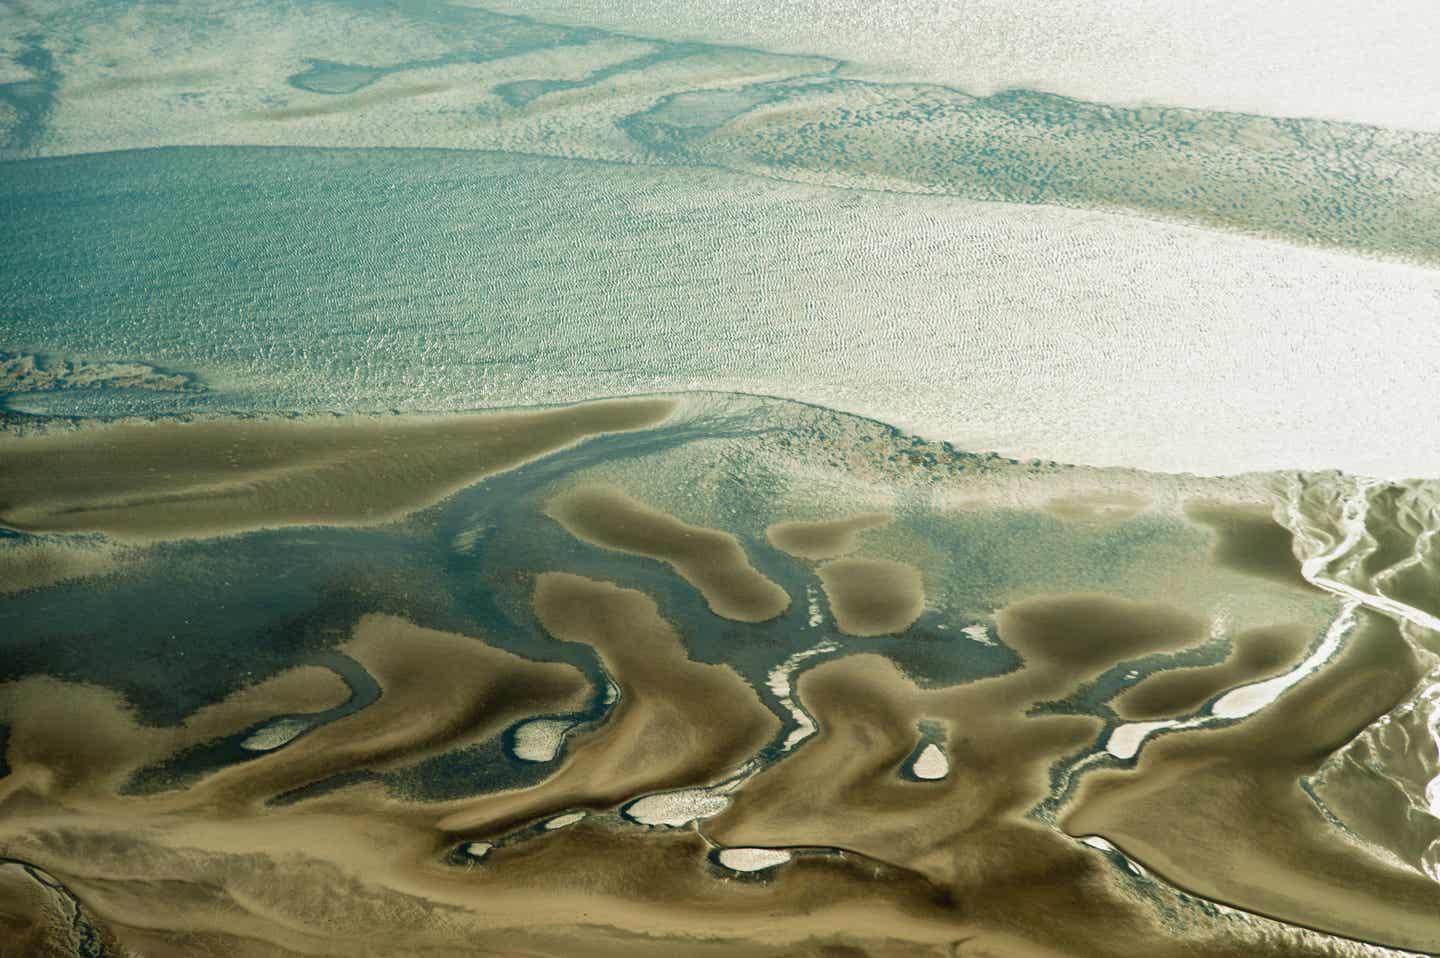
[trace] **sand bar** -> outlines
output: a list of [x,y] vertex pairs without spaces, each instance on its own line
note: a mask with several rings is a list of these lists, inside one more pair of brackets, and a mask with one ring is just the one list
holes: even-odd
[[853,551],[858,546],[858,533],[883,525],[894,519],[888,513],[861,513],[842,519],[814,521],[790,521],[771,524],[766,531],[767,538],[773,546],[789,554],[806,559],[828,559],[840,557]]
[[435,502],[478,480],[599,433],[653,427],[674,411],[672,400],[635,398],[534,411],[434,416],[127,422],[37,436],[0,436],[0,523],[28,532],[102,532],[117,540],[142,541],[200,537],[287,525],[363,525],[392,521]]
[[888,560],[860,558],[845,558],[829,562],[818,571],[840,631],[859,636],[876,636],[902,632],[915,622],[924,609],[923,579],[919,570],[909,564]]
[[703,594],[712,611],[725,618],[749,622],[765,621],[782,613],[791,602],[786,592],[755,569],[734,536],[717,530],[687,524],[674,517],[644,505],[619,490],[604,486],[581,486],[552,499],[546,512],[576,537],[600,547],[654,558],[666,562]]

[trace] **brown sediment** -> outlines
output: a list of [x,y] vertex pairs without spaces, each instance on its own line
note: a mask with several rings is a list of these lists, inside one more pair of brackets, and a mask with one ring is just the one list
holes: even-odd
[[1133,492],[1098,492],[1054,497],[1045,503],[1045,510],[1064,519],[1080,521],[1116,521],[1132,517],[1144,509],[1149,502],[1143,497]]
[[44,587],[69,580],[104,575],[115,570],[119,566],[112,549],[96,545],[84,546],[66,543],[44,542],[15,543],[0,541],[0,595]]
[[234,693],[224,700],[196,711],[177,727],[143,726],[119,694],[94,686],[65,683],[47,676],[33,676],[0,686],[0,721],[11,726],[6,758],[12,774],[0,780],[0,805],[17,794],[80,796],[101,796],[117,792],[136,769],[162,760],[194,745],[235,733],[277,714],[319,712],[343,704],[349,696],[348,686],[331,670],[314,666],[300,666]]
[[577,711],[586,707],[592,688],[578,669],[565,663],[531,661],[468,636],[423,628],[393,616],[369,615],[357,622],[350,641],[339,648],[365,667],[382,689],[381,697],[368,707],[309,732],[269,757],[224,769],[189,789],[191,799],[255,804],[310,783],[354,769],[383,770],[408,765],[439,752],[492,738],[518,720],[540,713]]
[[744,762],[779,732],[779,722],[745,681],[730,667],[690,661],[677,632],[661,618],[653,601],[641,593],[569,574],[547,573],[537,579],[533,605],[543,627],[558,639],[592,645],[620,689],[619,699],[604,724],[572,738],[572,753],[558,772],[537,787],[477,799],[440,821],[442,830],[486,832],[578,804],[608,806],[646,791],[711,782]]
[[[1003,611],[998,618],[1001,639],[1032,654],[1026,669],[951,688],[921,689],[886,658],[860,654],[822,663],[800,675],[795,693],[818,725],[818,734],[785,760],[763,771],[737,793],[731,808],[702,826],[708,836],[724,845],[815,845],[840,847],[874,857],[923,875],[964,914],[982,916],[986,929],[1010,936],[1009,948],[996,945],[996,954],[1128,955],[1164,953],[1179,933],[1157,914],[1139,906],[1112,868],[1057,830],[1030,819],[1027,813],[1050,793],[1050,767],[1094,741],[1102,726],[1094,717],[1036,713],[1036,705],[1063,697],[1080,683],[1136,650],[1192,639],[1198,623],[1170,609],[1089,596],[1058,596]],[[942,728],[951,771],[938,781],[911,781],[899,774],[917,742],[917,725],[923,721]],[[1071,629],[1091,614],[1101,616],[1103,630],[1129,636],[1117,644],[1068,642]],[[1227,952],[1197,932],[1186,941],[1196,954]]]
[[674,517],[651,508],[610,486],[586,485],[565,492],[548,502],[547,514],[575,536],[596,546],[664,561],[701,592],[712,611],[725,618],[755,623],[778,616],[787,608],[791,599],[785,591],[755,569],[735,537],[725,532],[687,524]]
[[1152,720],[1178,716],[1190,712],[1225,690],[1282,673],[1295,664],[1313,637],[1311,630],[1300,624],[1285,624],[1248,630],[1236,636],[1232,652],[1225,662],[1212,666],[1169,669],[1149,675],[1110,702],[1119,717],[1129,720]]
[[96,924],[73,895],[51,876],[27,863],[0,859],[0,958],[74,958],[81,955],[111,958],[127,958],[131,953],[118,943],[108,929]]
[[767,539],[775,548],[797,557],[815,560],[832,559],[851,553],[858,545],[859,533],[888,523],[894,519],[890,514],[876,512],[860,514],[840,519],[813,521],[788,521],[771,524],[766,530]]
[[840,631],[856,636],[875,636],[904,632],[924,611],[923,578],[919,569],[909,564],[890,560],[862,558],[841,558],[819,567],[818,574]]
[[[842,856],[798,857],[767,876],[736,882],[706,860],[707,843],[692,830],[646,828],[593,818],[557,832],[497,848],[470,866],[447,860],[465,830],[503,827],[577,807],[611,807],[643,790],[705,783],[773,738],[780,726],[733,669],[693,662],[648,597],[604,583],[553,572],[537,580],[534,610],[552,636],[593,645],[622,692],[603,724],[571,738],[561,769],[538,786],[434,805],[362,784],[282,807],[253,800],[343,767],[386,766],[494,731],[526,708],[550,709],[576,688],[570,667],[526,662],[465,637],[425,629],[385,616],[365,617],[344,649],[374,674],[384,693],[374,704],[262,757],[208,774],[189,790],[149,795],[118,794],[124,771],[167,750],[242,728],[273,713],[328,708],[344,691],[324,670],[287,672],[198,713],[179,730],[141,728],[114,694],[42,678],[0,687],[0,718],[12,727],[7,757],[14,770],[0,788],[0,846],[57,876],[124,945],[149,958],[185,958],[203,950],[248,958],[314,955],[376,958],[527,955],[572,958],[852,958],[949,958],[964,954],[1046,958],[1182,953],[1195,958],[1336,956],[1347,950],[1293,931],[1185,909],[1158,886],[1163,908],[1144,900],[1103,857],[1025,815],[1049,790],[1050,765],[1095,739],[1096,719],[1034,712],[1105,665],[1098,654],[1077,666],[1037,656],[1027,669],[953,688],[921,689],[886,659],[866,654],[827,662],[799,677],[796,694],[817,719],[818,735],[734,793],[735,807],[703,828],[726,843],[848,848]],[[942,725],[952,774],[938,782],[907,781],[898,774],[923,719]],[[1060,642],[1037,634],[1063,620],[1000,617],[1000,638],[1045,649]],[[518,704],[547,670],[558,698]],[[1079,597],[1074,612],[1094,609],[1090,597]]]
[[[352,769],[380,770],[414,762],[436,752],[493,737],[510,724],[535,713],[583,709],[591,691],[582,673],[568,664],[532,662],[469,637],[425,629],[388,615],[362,617],[343,650],[365,667],[383,690],[379,699],[366,708],[316,728],[271,753],[217,770],[180,792],[150,797],[156,807],[208,805],[230,809],[253,808],[290,791]],[[350,689],[332,670],[301,665],[197,711],[178,727],[160,728],[140,724],[116,693],[95,687],[67,685],[42,675],[0,686],[0,720],[12,725],[7,758],[13,774],[0,781],[0,802],[15,792],[98,795],[118,791],[131,773],[191,746],[238,732],[276,715],[321,712],[346,702]]]
[[1176,650],[1205,640],[1209,625],[1200,617],[1164,604],[1138,602],[1102,594],[1072,594],[1052,596],[1039,596],[1012,603],[996,615],[1003,640],[1026,658],[1027,664],[1046,663],[1070,669],[1074,675],[1091,674],[1122,661],[1155,652]]
[[24,531],[102,532],[118,540],[143,541],[206,536],[288,525],[366,525],[394,520],[433,503],[480,479],[599,433],[646,428],[663,421],[675,408],[670,399],[612,400],[547,410],[460,415],[147,422],[125,422],[39,436],[0,436],[0,522]]
[[1409,645],[1390,621],[1363,611],[1360,625],[1340,656],[1245,722],[1225,728],[1164,736],[1147,743],[1134,770],[1102,770],[1084,777],[1061,824],[1072,834],[1100,834],[1169,880],[1194,893],[1289,922],[1391,947],[1424,952],[1440,952],[1440,925],[1435,916],[1440,893],[1430,878],[1383,858],[1346,839],[1298,785],[1301,778],[1315,773],[1326,758],[1409,694],[1423,671]]
[[[800,675],[795,693],[820,728],[816,737],[745,785],[730,811],[706,824],[708,832],[728,845],[840,845],[938,876],[969,874],[995,848],[978,837],[993,829],[996,844],[1037,842],[1022,815],[1049,794],[1048,768],[1059,759],[1094,742],[1102,727],[1093,716],[1033,713],[1038,704],[1061,699],[1089,679],[1135,654],[1185,644],[1205,635],[1204,620],[1165,606],[1087,594],[1038,597],[1011,604],[996,615],[1000,640],[1025,655],[1026,667],[1004,675],[949,688],[922,689],[885,657],[858,654],[822,663]],[[940,781],[912,782],[897,774],[917,743],[917,725],[924,719],[943,728],[950,773]],[[944,840],[957,835],[972,836],[973,845]]]
[[1304,589],[1315,588],[1301,576],[1300,562],[1293,552],[1293,534],[1274,519],[1268,506],[1244,503],[1219,502],[1208,500],[1192,500],[1186,504],[1185,513],[1191,520],[1209,527],[1215,535],[1213,558],[1218,565],[1249,575],[1265,578],[1278,583]]

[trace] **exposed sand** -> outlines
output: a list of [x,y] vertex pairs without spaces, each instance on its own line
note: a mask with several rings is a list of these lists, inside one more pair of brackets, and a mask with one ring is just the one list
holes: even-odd
[[1142,603],[1101,594],[1039,596],[1014,603],[996,614],[1002,639],[1025,657],[1029,666],[1042,663],[1068,669],[1076,677],[1124,660],[1154,652],[1174,650],[1202,642],[1208,635],[1208,624],[1201,618],[1173,607],[1152,603]]
[[[1056,826],[1036,806],[1055,794],[1057,768],[1100,742],[1103,720],[1053,708],[1125,661],[1207,642],[1214,623],[1181,607],[1084,591],[1011,600],[979,634],[1020,654],[1023,667],[955,686],[930,685],[881,654],[844,654],[881,643],[836,641],[785,678],[784,694],[813,719],[815,735],[722,796],[712,791],[786,730],[735,667],[692,660],[681,632],[644,593],[559,571],[537,575],[530,608],[550,639],[591,648],[619,693],[604,718],[563,732],[554,717],[587,709],[598,691],[575,666],[529,659],[466,636],[379,613],[360,616],[339,648],[367,670],[383,693],[363,709],[291,737],[285,718],[323,712],[347,700],[350,689],[332,670],[304,665],[245,688],[169,727],[145,726],[116,692],[39,675],[0,685],[8,774],[0,779],[0,849],[48,871],[125,947],[151,958],[213,953],[250,958],[433,958],[534,955],[549,958],[952,958],[957,955],[1057,958],[1363,956],[1363,946],[1180,901],[1166,881],[1234,905],[1348,935],[1431,951],[1440,947],[1434,882],[1364,851],[1318,814],[1296,782],[1412,689],[1424,665],[1390,622],[1371,617],[1339,656],[1244,723],[1150,738],[1132,768],[1089,767]],[[726,533],[687,525],[610,490],[559,495],[597,544],[701,569],[702,593],[735,602],[775,589]],[[1280,614],[1238,626],[1232,657],[1216,666],[1169,671],[1143,680],[1112,703],[1127,718],[1183,712],[1223,689],[1274,672],[1302,653],[1314,630]],[[425,759],[485,744],[526,720],[540,724],[525,753],[556,762],[533,784],[436,802],[375,780],[335,781],[335,776],[404,770]],[[1308,608],[1309,597],[1290,588],[1298,561],[1259,509],[1204,506],[1196,520],[1216,530],[1220,578],[1281,596],[1276,608]],[[842,557],[819,568],[841,629],[884,623],[903,630],[925,606],[919,570],[902,563]],[[268,748],[171,791],[126,794],[131,774],[215,739],[245,733]],[[0,934],[26,935],[59,899],[0,865]],[[1164,880],[1138,884],[1087,837],[1100,835]],[[1399,524],[1376,567],[1407,561]],[[271,800],[323,782],[335,786],[291,804]],[[1086,505],[1067,520],[1121,521]],[[993,653],[957,635],[959,654]],[[1191,532],[1191,560],[1205,547]]]
[[[591,691],[571,666],[529,662],[468,637],[428,630],[389,616],[364,616],[343,649],[364,665],[385,691],[372,705],[251,761],[210,773],[188,789],[143,796],[118,794],[129,769],[276,714],[321,710],[344,698],[345,688],[330,671],[304,666],[196,713],[178,729],[143,728],[114,693],[37,677],[0,688],[0,719],[13,727],[6,757],[15,771],[0,781],[0,844],[54,874],[123,945],[150,958],[188,958],[199,950],[248,958],[562,955],[566,958],[840,958],[940,958],[969,953],[1035,958],[1183,953],[1194,958],[1359,955],[1296,930],[1185,909],[1160,885],[1158,907],[1143,900],[1101,855],[1024,816],[1047,791],[1050,764],[1095,738],[1094,718],[1033,713],[1141,645],[1167,641],[1155,624],[1185,618],[1139,603],[1098,606],[1092,597],[1051,597],[1043,609],[1070,608],[1070,617],[1027,610],[999,617],[1001,639],[1034,650],[1065,648],[1068,628],[1082,613],[1106,612],[1105,627],[1142,637],[1065,661],[1039,654],[1022,670],[963,686],[921,689],[885,658],[862,654],[825,662],[799,676],[796,693],[819,723],[816,738],[733,793],[733,806],[700,827],[727,848],[776,848],[765,860],[741,854],[736,865],[777,864],[759,880],[728,880],[695,831],[620,825],[595,814],[517,844],[500,842],[507,827],[616,806],[634,795],[710,781],[775,737],[780,725],[732,668],[688,660],[679,636],[641,593],[559,572],[537,580],[534,609],[552,636],[593,646],[622,692],[606,722],[571,739],[558,773],[529,788],[432,805],[361,783],[290,805],[266,805],[264,799],[348,769],[385,768],[496,734],[521,715],[563,712]],[[943,781],[909,781],[900,776],[922,719],[942,724],[953,768]],[[797,846],[846,848],[844,857],[789,853]],[[0,891],[5,911],[23,896]]]
[[729,533],[688,524],[636,501],[617,489],[605,486],[581,486],[558,496],[548,504],[547,513],[579,539],[601,547],[654,558],[669,563],[680,576],[700,590],[713,612],[723,617],[744,622],[764,621],[780,614],[789,606],[790,596],[752,566],[739,542]]
[[1110,703],[1120,717],[1131,720],[1144,720],[1174,717],[1189,712],[1223,691],[1284,672],[1298,661],[1312,637],[1311,630],[1297,624],[1248,630],[1235,637],[1233,651],[1225,662],[1213,666],[1170,669],[1149,676],[1127,690]]
[[277,526],[314,524],[359,525],[391,521],[433,503],[479,479],[599,433],[646,428],[662,421],[674,410],[673,401],[659,399],[611,400],[546,410],[429,417],[365,417],[120,423],[38,436],[0,436],[0,523],[25,531],[102,532],[115,539],[142,542],[172,538],[209,536]]
[[562,768],[539,786],[466,802],[439,822],[441,829],[484,836],[520,821],[586,804],[614,805],[638,794],[686,785],[709,783],[743,762],[779,732],[779,722],[732,667],[691,662],[677,632],[659,616],[654,602],[639,592],[565,573],[546,573],[537,580],[533,604],[544,628],[558,639],[593,645],[621,692],[608,721],[596,729],[572,734]]
[[113,548],[96,545],[81,545],[41,541],[20,543],[0,539],[0,594],[18,592],[47,586],[73,579],[104,575],[119,567]]
[[1189,518],[1212,529],[1216,536],[1214,560],[1222,566],[1298,588],[1314,588],[1300,575],[1300,563],[1294,554],[1291,533],[1272,518],[1269,507],[1261,505],[1207,501],[1188,502],[1185,512]]
[[827,563],[817,571],[840,631],[859,636],[875,636],[904,632],[924,611],[923,579],[919,569],[909,564],[890,560],[862,558],[842,558]]
[[1085,777],[1063,825],[1072,835],[1099,834],[1180,886],[1211,899],[1236,904],[1286,921],[1384,945],[1425,952],[1440,951],[1440,929],[1434,914],[1440,895],[1433,881],[1343,840],[1298,786],[1298,779],[1315,771],[1327,755],[1404,698],[1422,671],[1392,622],[1365,613],[1363,624],[1341,656],[1246,722],[1228,728],[1160,737],[1147,744],[1135,771],[1101,771]]
[[861,514],[841,519],[813,521],[789,521],[772,524],[766,530],[767,538],[774,547],[797,557],[818,560],[836,558],[850,553],[857,547],[860,532],[883,525],[893,520],[891,514],[875,512]]
[[[1093,676],[1138,651],[1190,641],[1204,623],[1165,607],[1083,595],[1050,597],[1017,604],[998,615],[1000,639],[1028,655],[1026,668],[997,677],[950,688],[922,689],[884,657],[859,654],[821,663],[800,676],[796,692],[819,726],[818,735],[784,761],[764,771],[733,796],[731,809],[704,823],[705,833],[723,846],[835,846],[926,875],[939,894],[984,917],[987,926],[1024,938],[1031,950],[991,945],[994,954],[1132,955],[1176,953],[1161,918],[1138,908],[1111,868],[1065,836],[1026,817],[1026,812],[1049,792],[1049,767],[1096,737],[1100,723],[1084,715],[1035,714],[1037,703],[1060,699]],[[951,768],[944,779],[916,782],[899,775],[915,746],[915,728],[923,719],[945,727]],[[1187,945],[1200,955],[1210,950],[1204,934],[1191,928]],[[1088,619],[1099,620],[1076,642],[1071,633]]]
[[[132,953],[120,946],[108,930],[95,924],[85,910],[62,885],[51,876],[26,864],[0,859],[0,958],[70,958],[74,956],[102,954],[108,958],[128,958]],[[96,946],[106,950],[97,953]]]

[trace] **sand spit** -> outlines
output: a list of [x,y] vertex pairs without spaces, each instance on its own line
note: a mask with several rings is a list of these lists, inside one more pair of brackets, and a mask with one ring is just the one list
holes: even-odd
[[771,524],[766,531],[767,540],[776,548],[796,557],[816,560],[831,559],[846,555],[858,547],[859,532],[886,524],[894,519],[890,514],[877,512],[861,514],[841,519],[814,521],[790,521]]
[[758,622],[779,616],[789,605],[789,596],[752,566],[739,542],[729,533],[690,525],[638,502],[617,489],[603,486],[583,486],[562,494],[550,502],[546,512],[579,539],[601,547],[654,558],[669,563],[683,578],[701,591],[712,611],[725,618],[746,622]]
[[902,632],[914,622],[924,610],[924,588],[920,570],[909,564],[890,560],[862,558],[845,558],[830,562],[820,568],[818,574],[841,632],[859,636],[877,636]]
[[437,417],[366,417],[117,423],[78,431],[27,437],[0,436],[0,523],[28,532],[102,532],[114,539],[139,542],[215,535],[288,525],[364,525],[394,520],[434,502],[483,477],[603,432],[647,428],[665,419],[675,407],[668,399],[609,400],[564,408]]

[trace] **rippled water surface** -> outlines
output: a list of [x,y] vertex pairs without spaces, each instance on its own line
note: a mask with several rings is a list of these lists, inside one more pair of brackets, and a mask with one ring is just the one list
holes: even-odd
[[[1041,5],[886,6],[640,3],[598,11],[550,1],[526,11],[431,1],[185,5],[44,1],[0,13],[0,956],[342,956],[1354,956],[1440,953],[1440,485],[1440,434],[1428,398],[1440,360],[1440,139],[1413,34],[1349,13],[1344,37],[1278,10],[1210,18],[1160,6],[1122,25]],[[1317,55],[1386,63],[1340,89]]]

